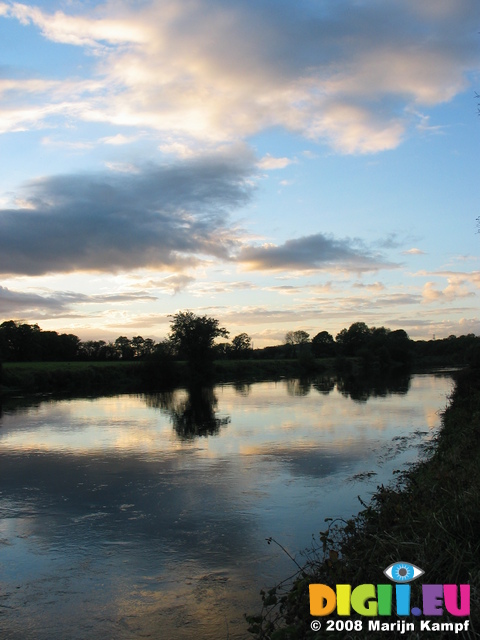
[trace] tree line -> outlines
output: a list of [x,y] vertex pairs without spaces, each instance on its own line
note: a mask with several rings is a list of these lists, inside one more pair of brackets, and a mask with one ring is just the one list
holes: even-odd
[[113,341],[95,340],[82,341],[77,335],[42,330],[38,324],[28,324],[12,320],[4,321],[0,326],[0,361],[9,362],[48,361],[126,361],[143,360],[167,355],[175,358],[201,362],[214,357],[242,358],[248,356],[252,349],[252,341],[248,334],[242,333],[234,337],[230,343],[214,344],[217,337],[228,337],[229,333],[226,329],[219,327],[219,320],[206,316],[200,316],[188,311],[178,313],[172,316],[170,334],[165,340],[157,342],[149,338],[120,336]]
[[237,334],[230,342],[217,342],[229,337],[229,333],[215,318],[198,315],[190,311],[183,311],[171,316],[170,332],[166,339],[159,342],[140,336],[129,337],[121,336],[112,342],[88,340],[83,341],[75,335],[42,330],[38,324],[29,324],[11,320],[0,323],[0,361],[9,362],[42,361],[123,361],[171,359],[186,360],[193,368],[201,368],[215,359],[276,359],[299,358],[305,360],[312,358],[360,358],[364,364],[382,368],[393,363],[404,365],[410,364],[413,359],[429,359],[462,364],[480,357],[480,338],[472,334],[435,340],[412,340],[403,329],[393,330],[383,327],[369,327],[365,322],[356,322],[340,331],[335,337],[326,331],[320,331],[312,337],[304,330],[287,331],[283,344],[254,350],[251,337],[246,333]]
[[336,357],[338,359],[355,357],[360,359],[365,366],[376,368],[387,368],[391,364],[410,365],[413,361],[452,364],[480,364],[480,338],[472,333],[460,336],[451,335],[444,339],[420,340],[412,340],[404,329],[391,330],[385,327],[369,327],[365,322],[355,322],[348,328],[344,328],[334,337],[326,331],[321,331],[311,338],[307,332],[300,330],[287,332],[284,346],[276,347],[267,347],[263,350],[271,355],[280,350],[288,357],[310,353],[316,358]]

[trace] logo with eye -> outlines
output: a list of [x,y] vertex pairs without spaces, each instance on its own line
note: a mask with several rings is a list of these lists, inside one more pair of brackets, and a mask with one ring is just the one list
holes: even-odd
[[400,561],[392,564],[384,570],[384,574],[391,580],[397,583],[409,583],[425,573],[422,569],[408,562],[400,562]]

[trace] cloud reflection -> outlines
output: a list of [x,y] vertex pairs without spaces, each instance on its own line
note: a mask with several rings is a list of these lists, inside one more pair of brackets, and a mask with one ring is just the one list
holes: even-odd
[[[74,640],[102,635],[126,640],[134,635],[162,632],[182,640],[176,631],[179,624],[199,637],[228,618],[239,637],[244,630],[242,613],[256,604],[258,589],[288,572],[282,556],[269,556],[264,539],[273,535],[288,543],[293,553],[304,547],[325,516],[352,514],[354,498],[346,478],[371,468],[383,445],[394,437],[406,455],[415,455],[404,444],[406,434],[423,423],[449,386],[447,379],[416,376],[407,396],[374,397],[370,403],[357,403],[321,382],[306,395],[288,395],[286,382],[252,384],[248,395],[239,395],[233,386],[222,386],[201,395],[201,409],[193,409],[195,395],[179,389],[170,396],[131,396],[38,403],[17,411],[6,408],[0,424],[0,542],[2,546],[2,591],[5,595],[2,623],[12,637],[45,640],[59,634]],[[208,424],[205,432],[183,430],[195,418]],[[232,418],[227,428],[208,434],[220,416]],[[220,613],[213,624],[209,612],[214,609]],[[182,427],[178,435],[171,412]],[[388,476],[377,467],[379,482]]]

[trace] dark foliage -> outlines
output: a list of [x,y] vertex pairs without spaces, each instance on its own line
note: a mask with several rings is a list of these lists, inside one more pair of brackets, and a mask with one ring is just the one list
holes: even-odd
[[299,359],[304,374],[318,372],[319,366],[315,359],[336,359],[336,370],[345,374],[360,368],[366,372],[383,373],[400,368],[406,369],[414,363],[427,366],[438,365],[464,366],[468,364],[480,366],[480,338],[473,334],[428,340],[412,341],[403,329],[391,330],[385,327],[369,327],[363,322],[357,322],[339,332],[335,338],[326,331],[320,331],[310,341],[305,331],[288,331],[289,343],[260,349],[253,349],[251,336],[241,332],[229,343],[215,344],[216,338],[228,336],[228,331],[214,318],[187,311],[173,315],[169,340],[158,343],[149,338],[120,336],[113,342],[98,340],[81,341],[76,335],[42,330],[38,325],[9,320],[0,324],[0,362],[137,361],[146,361],[146,370],[153,369],[153,362],[165,361],[165,366],[156,367],[163,379],[168,378],[166,357],[187,361],[191,370],[204,377],[208,371],[213,374],[213,360],[278,360]]
[[70,334],[59,334],[53,331],[42,331],[37,324],[31,325],[10,320],[3,322],[0,326],[0,360],[21,362],[30,361],[63,361],[74,360],[78,356],[80,340],[77,336]]
[[176,313],[172,316],[171,329],[169,340],[177,356],[187,361],[193,375],[198,374],[205,375],[207,371],[212,365],[214,357],[214,344],[216,337],[228,337],[228,331],[224,328],[219,326],[219,321],[211,317],[205,316],[199,316],[190,311]]

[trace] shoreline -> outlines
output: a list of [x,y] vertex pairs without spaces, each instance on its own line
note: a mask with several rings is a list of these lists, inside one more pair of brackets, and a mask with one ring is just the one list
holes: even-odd
[[[181,386],[188,386],[192,382],[186,362],[176,361],[157,362],[158,361],[116,361],[96,362],[88,361],[3,363],[2,372],[0,379],[0,397],[7,398],[24,394],[52,393],[65,394],[82,392],[87,393],[133,393],[168,390]],[[207,376],[198,375],[196,382],[204,382],[205,386],[230,382],[252,382],[268,379],[273,380],[288,377],[298,377],[334,373],[333,359],[316,360],[307,368],[297,360],[245,360],[215,361]]]
[[[461,637],[472,639],[480,637],[479,589],[480,585],[480,469],[480,368],[458,371],[449,404],[442,414],[442,425],[425,458],[400,475],[393,487],[378,487],[370,503],[355,517],[345,522],[329,522],[307,553],[307,561],[292,581],[281,584],[261,593],[263,605],[261,614],[246,617],[252,637],[264,640],[286,640],[320,638],[319,631],[311,628],[316,619],[310,614],[309,584],[337,585],[383,584],[387,581],[382,571],[392,563],[409,562],[426,572],[421,581],[411,583],[412,602],[421,597],[421,583],[436,584],[469,584],[471,588],[471,611]],[[335,628],[336,620],[341,627],[345,617],[332,614],[322,621],[321,637],[354,640],[385,638],[385,627],[368,626],[368,618],[352,615],[351,619],[364,622],[357,629]],[[419,638],[420,623],[428,618],[395,617],[379,619],[389,626],[388,638]],[[450,638],[452,633],[449,623],[464,623],[467,619],[447,614],[435,620],[435,638]],[[415,624],[409,630],[395,623],[406,620]]]
[[451,371],[457,368],[449,363],[431,364],[420,362],[409,368],[401,367],[380,371],[373,369],[363,369],[356,358],[338,360],[334,358],[310,359],[306,361],[298,359],[246,360],[216,360],[206,376],[203,371],[192,376],[185,362],[168,360],[164,362],[143,360],[133,361],[78,361],[56,362],[9,362],[0,364],[0,398],[9,399],[15,396],[45,394],[51,395],[88,394],[137,393],[170,390],[177,387],[204,386],[234,382],[244,383],[291,378],[307,379],[312,377],[337,375],[346,378],[388,381],[392,379],[417,373],[437,371]]

